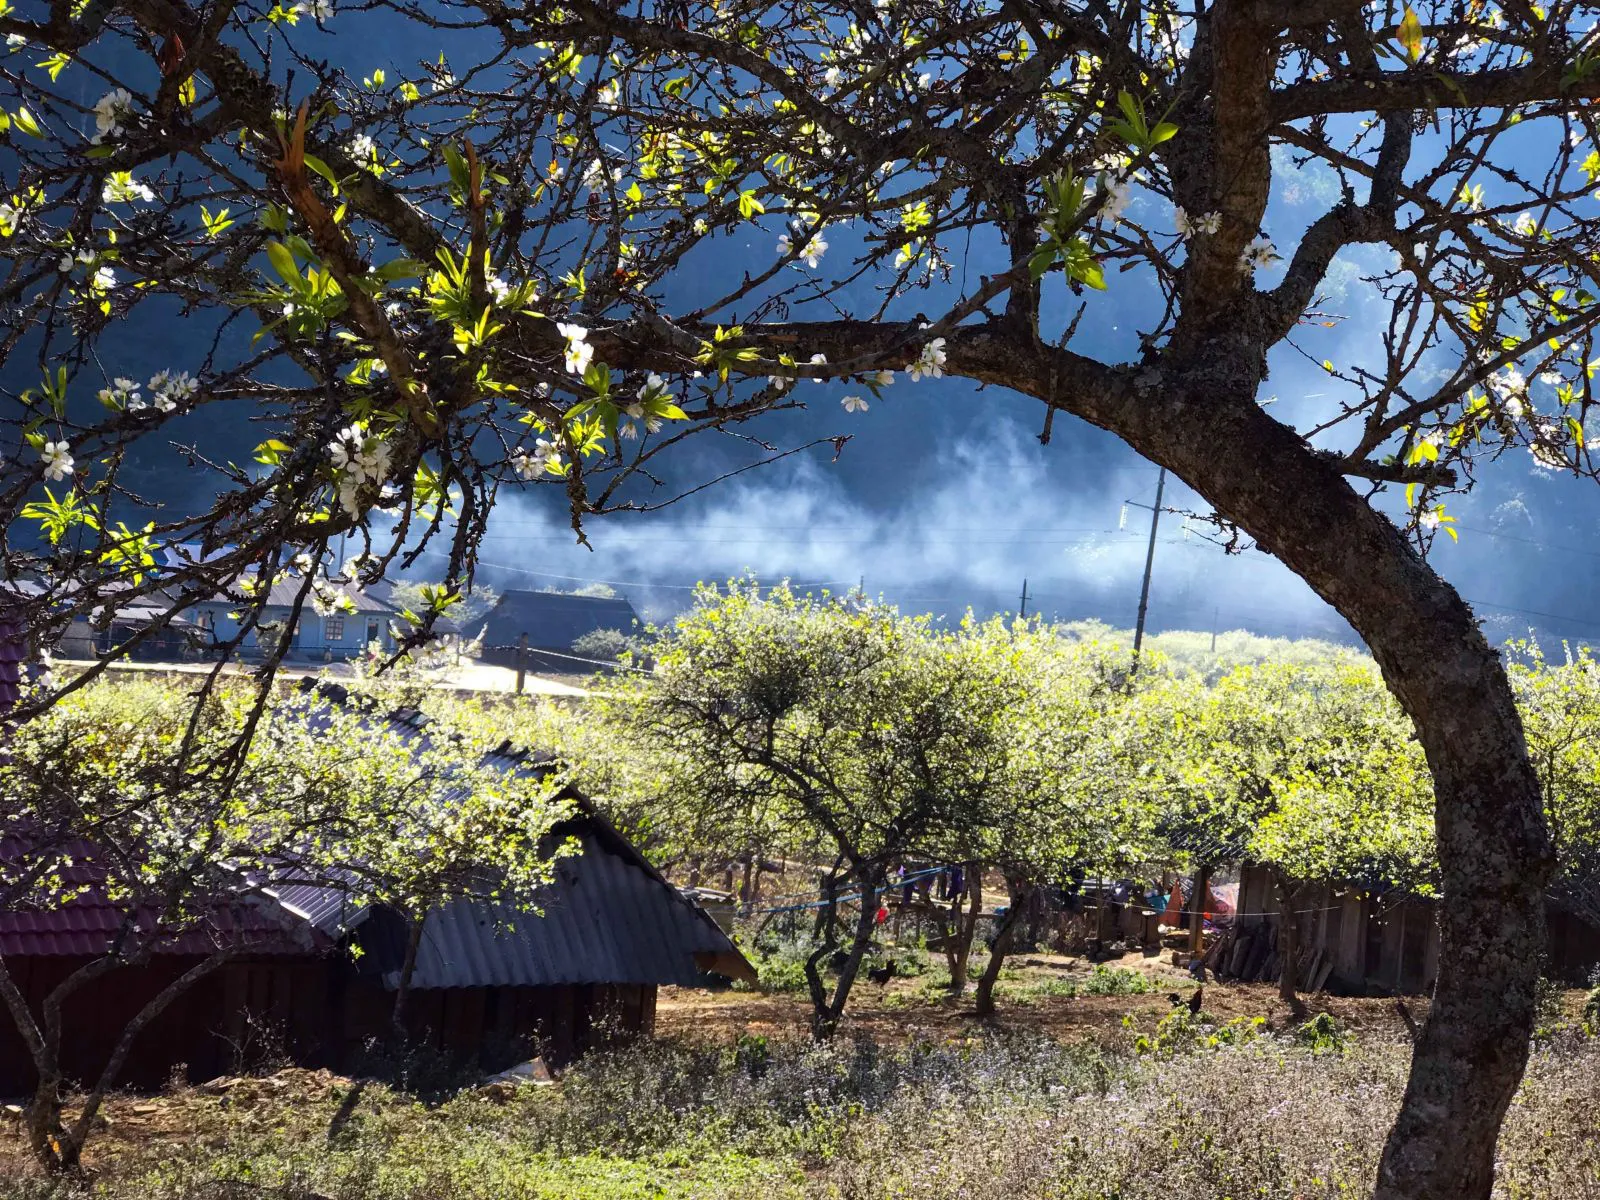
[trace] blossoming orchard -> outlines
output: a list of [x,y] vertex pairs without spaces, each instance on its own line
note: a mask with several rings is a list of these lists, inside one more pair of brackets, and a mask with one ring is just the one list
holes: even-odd
[[[237,4],[188,0],[0,0],[0,329],[7,575],[44,581],[21,614],[46,640],[114,594],[178,611],[203,596],[234,597],[246,636],[279,576],[309,603],[349,544],[367,582],[441,549],[447,562],[401,639],[403,653],[460,599],[494,505],[513,489],[550,488],[584,540],[601,514],[671,502],[656,470],[691,435],[720,430],[756,464],[805,449],[780,416],[820,398],[840,431],[908,417],[928,380],[964,381],[1037,399],[1042,442],[1060,413],[1106,428],[1203,495],[1223,529],[1274,554],[1351,622],[1416,731],[1434,782],[1445,948],[1434,1004],[1375,1189],[1386,1200],[1488,1196],[1497,1131],[1527,1057],[1551,852],[1511,687],[1467,606],[1425,561],[1455,495],[1504,455],[1592,478],[1596,278],[1600,6],[1568,0],[1537,6],[1476,0],[1106,3],[1096,0],[575,0]],[[1292,411],[1269,407],[1268,373],[1291,359],[1321,364],[1329,390]],[[132,466],[192,476],[196,502],[155,507],[135,485]],[[1091,335],[1113,303],[1137,331],[1124,341]],[[172,362],[147,361],[154,329],[182,329]],[[157,549],[182,541],[207,553],[156,570]],[[217,440],[231,417],[252,431],[242,453]],[[1323,301],[1336,285],[1360,294],[1355,316]],[[1355,321],[1361,357],[1335,349]],[[56,698],[45,688],[17,714],[26,718]]]

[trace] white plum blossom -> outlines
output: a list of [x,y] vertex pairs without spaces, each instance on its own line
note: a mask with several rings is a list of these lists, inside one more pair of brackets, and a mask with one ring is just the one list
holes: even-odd
[[28,44],[26,37],[19,33],[12,33],[7,35],[6,44],[13,52],[22,48]]
[[1527,383],[1525,377],[1512,364],[1507,364],[1502,371],[1491,375],[1486,382],[1489,389],[1498,401],[1503,412],[1513,419],[1521,419],[1525,413],[1525,399],[1527,392]]
[[20,210],[7,203],[0,201],[0,237],[8,237],[12,235],[20,222],[21,214]]
[[512,456],[511,464],[519,478],[528,481],[550,472],[552,467],[559,469],[562,459],[560,448],[551,440],[544,438],[538,438],[532,452],[519,451]]
[[309,11],[312,17],[319,23],[324,23],[332,18],[334,14],[334,5],[331,0],[311,0]]
[[130,202],[135,200],[154,201],[155,195],[151,188],[145,184],[134,179],[129,171],[117,171],[108,176],[102,188],[102,200],[107,203]]
[[359,493],[364,486],[381,486],[388,477],[391,467],[391,448],[380,435],[359,425],[351,425],[341,430],[327,446],[330,460],[338,476],[338,496],[341,507],[351,516],[360,516]]
[[491,297],[493,302],[497,304],[504,303],[512,293],[512,288],[498,273],[489,273],[485,279],[485,286]]
[[597,106],[610,109],[616,107],[620,98],[620,84],[618,80],[610,79],[596,91],[595,101]]
[[1239,258],[1239,267],[1242,272],[1249,273],[1255,270],[1264,268],[1279,260],[1280,256],[1270,239],[1263,236],[1259,236],[1248,242]]
[[794,380],[788,376],[774,374],[768,376],[767,380],[768,386],[774,390],[779,391],[787,390],[793,384]]
[[96,124],[96,133],[92,139],[92,144],[100,144],[104,139],[117,137],[123,132],[122,123],[133,111],[133,98],[126,89],[117,88],[103,95],[96,103],[93,110]]
[[626,415],[632,419],[637,420],[643,420],[645,416],[645,410],[643,405],[640,401],[636,400],[624,406],[623,410]]
[[1529,445],[1529,453],[1536,466],[1546,470],[1557,471],[1567,468],[1568,464],[1564,457],[1557,449],[1542,442],[1537,441]]
[[947,358],[945,347],[947,339],[940,337],[934,339],[924,346],[917,359],[909,365],[908,374],[913,381],[920,381],[923,377],[934,378],[942,377]]
[[779,236],[778,243],[778,252],[786,257],[797,255],[806,266],[813,269],[818,267],[822,256],[828,250],[828,242],[822,237],[820,228],[813,232],[803,246],[798,246],[787,233]]
[[841,404],[845,411],[850,413],[867,412],[869,407],[868,403],[863,397],[856,395],[842,397]]
[[1196,218],[1191,218],[1184,208],[1180,206],[1175,208],[1175,222],[1178,235],[1186,241],[1200,234],[1216,234],[1220,228],[1221,222],[1220,212],[1215,211],[1208,212]]
[[1539,374],[1537,378],[1540,383],[1550,387],[1558,387],[1563,383],[1562,376],[1557,372],[1550,369]]
[[893,370],[882,369],[875,372],[869,372],[864,377],[867,382],[881,386],[892,386],[895,380]]
[[153,402],[156,408],[163,412],[172,412],[182,403],[191,398],[198,389],[199,383],[186,372],[175,372],[163,370],[151,378],[148,385],[153,393]]
[[1126,179],[1112,180],[1105,187],[1105,199],[1099,212],[1107,218],[1114,221],[1119,219],[1131,199],[1131,185]]
[[116,279],[113,270],[108,266],[102,266],[96,270],[91,279],[91,288],[98,292],[110,291],[115,285]]
[[370,160],[376,155],[376,146],[374,140],[366,134],[361,134],[353,138],[348,147],[350,155],[357,159]]
[[1419,523],[1424,529],[1431,530],[1436,530],[1440,524],[1440,513],[1436,508],[1419,514]]
[[593,357],[593,349],[586,339],[589,332],[585,327],[572,323],[558,323],[557,330],[566,339],[565,360],[566,370],[571,374],[583,376],[587,370]]
[[1525,211],[1517,217],[1513,227],[1515,232],[1520,236],[1531,237],[1537,232],[1537,225],[1532,215]]
[[[816,353],[808,360],[810,365],[815,366],[821,366],[826,365],[827,361],[826,355],[821,353]],[[812,382],[820,383],[823,380],[814,378],[813,377]]]
[[618,426],[618,436],[625,440],[636,440],[639,435],[638,426],[631,421],[622,423]]
[[580,179],[581,186],[592,192],[597,191],[604,187],[609,179],[609,183],[619,183],[624,173],[620,168],[613,168],[608,172],[603,162],[597,157],[587,165]]
[[73,473],[75,464],[67,441],[46,441],[40,451],[45,477],[53,481],[59,481]]
[[108,408],[136,411],[143,409],[146,405],[139,391],[137,381],[124,377],[115,377],[110,387],[101,389],[97,394],[97,398]]

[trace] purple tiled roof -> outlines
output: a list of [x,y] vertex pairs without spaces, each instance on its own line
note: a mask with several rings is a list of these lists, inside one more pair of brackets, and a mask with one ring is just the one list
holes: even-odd
[[[102,890],[94,886],[104,875],[93,863],[94,849],[88,842],[76,842],[60,849],[74,864],[59,873],[64,885],[89,885],[85,893],[64,904],[0,909],[0,956],[99,956],[107,952],[126,915],[126,909],[107,900]],[[258,954],[301,954],[333,943],[266,897],[246,896],[229,905],[218,905],[190,925],[163,936],[154,949],[161,954],[206,955],[227,944]],[[0,865],[22,860],[29,844],[19,835],[0,837]],[[153,909],[144,925],[154,925],[158,921]]]

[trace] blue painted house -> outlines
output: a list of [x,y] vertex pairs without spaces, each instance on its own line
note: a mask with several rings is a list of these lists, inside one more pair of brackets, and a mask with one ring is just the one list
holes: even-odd
[[[307,662],[338,661],[360,656],[373,641],[390,653],[396,645],[391,623],[398,616],[398,609],[352,584],[336,585],[336,589],[353,604],[353,611],[317,612],[309,601],[303,606],[284,661]],[[251,631],[237,649],[245,656],[265,655],[287,623],[303,584],[298,578],[284,578],[272,584],[257,628]],[[250,607],[224,596],[196,603],[189,611],[205,643],[213,646],[230,641],[238,635],[241,618],[247,618]]]

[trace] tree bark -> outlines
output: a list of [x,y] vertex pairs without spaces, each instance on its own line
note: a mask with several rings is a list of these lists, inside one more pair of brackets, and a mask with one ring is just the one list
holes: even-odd
[[964,993],[968,982],[969,963],[978,919],[982,903],[982,889],[980,869],[977,864],[967,864],[964,876],[967,889],[968,905],[964,915],[957,909],[956,938],[953,958],[950,964],[951,981],[950,993],[958,997]]
[[993,994],[1002,966],[1014,943],[1016,931],[1022,924],[1025,907],[1031,898],[1033,890],[1024,884],[1008,881],[1009,906],[991,948],[989,958],[978,983],[975,998],[975,1010],[980,1017],[992,1018],[996,1011]]
[[77,1171],[82,1152],[106,1094],[119,1078],[137,1036],[175,1000],[195,984],[236,956],[239,949],[230,947],[217,951],[191,968],[153,997],[123,1029],[113,1050],[71,1128],[59,1137],[59,1166],[64,1171]]
[[814,1008],[811,1031],[813,1040],[821,1042],[830,1039],[836,1032],[855,980],[875,929],[878,892],[884,883],[885,871],[879,867],[866,867],[858,873],[861,890],[860,909],[849,955],[837,978],[832,998],[825,1006]]
[[397,1046],[403,1047],[409,1042],[409,1032],[406,1026],[406,1014],[410,993],[410,984],[415,972],[426,916],[419,918],[407,914],[407,943],[401,968],[397,982],[394,1002],[391,1012],[391,1030]]
[[1289,882],[1280,874],[1274,871],[1275,888],[1279,912],[1278,947],[1280,962],[1278,989],[1279,996],[1289,1007],[1292,1014],[1298,1019],[1305,1016],[1305,1007],[1299,998],[1296,959],[1298,953],[1297,934],[1291,900],[1292,894]]

